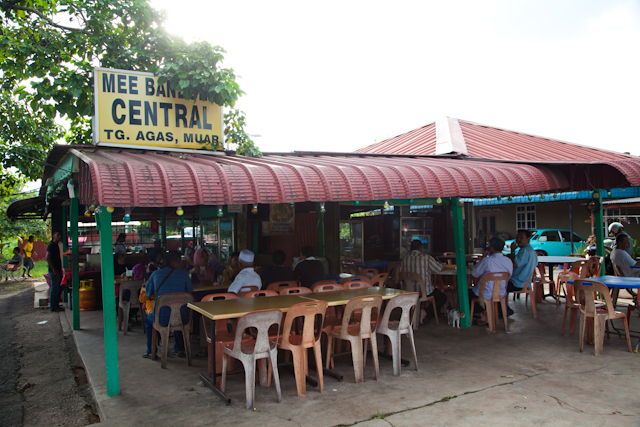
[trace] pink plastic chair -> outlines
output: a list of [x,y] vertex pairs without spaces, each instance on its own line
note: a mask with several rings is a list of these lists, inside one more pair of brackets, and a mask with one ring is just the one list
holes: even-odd
[[272,290],[259,290],[255,291],[248,292],[242,297],[245,298],[269,297],[277,296],[281,295],[277,292]]
[[389,273],[379,273],[371,278],[371,285],[374,286],[381,287],[385,287],[387,281],[389,277]]
[[[376,332],[385,335],[389,338],[391,344],[394,376],[400,375],[401,363],[401,336],[406,335],[409,337],[416,371],[418,370],[417,356],[415,346],[412,324],[412,311],[417,309],[418,300],[420,295],[416,292],[397,295],[390,300],[389,299],[380,323],[377,328]],[[402,310],[400,320],[390,321],[390,315],[395,308],[399,308]]]
[[289,287],[297,287],[299,286],[297,281],[280,281],[278,282],[274,282],[268,285],[266,289],[274,291],[279,292],[283,289]]
[[280,295],[300,295],[312,293],[310,289],[305,287],[287,287],[289,288],[284,288],[280,291]]
[[[280,332],[283,311],[277,310],[263,310],[249,313],[240,318],[236,332],[233,345],[224,348],[222,367],[221,391],[225,393],[226,385],[227,364],[230,357],[240,360],[243,364],[245,370],[246,404],[246,409],[254,409],[255,387],[255,370],[256,360],[267,359],[270,363],[273,374],[277,395],[277,401],[281,403],[281,391],[277,363],[277,343],[280,336],[273,338],[269,336],[269,328],[275,324]],[[251,342],[243,345],[243,332],[249,328],[257,329],[257,337]]]
[[350,282],[345,282],[343,285],[346,291],[347,290],[353,290],[370,288],[372,286],[368,283],[363,281],[348,281]]
[[[151,355],[152,360],[156,360],[157,338],[157,334],[160,333],[162,344],[161,368],[166,370],[169,345],[168,346],[170,332],[179,331],[183,333],[188,366],[192,366],[190,338],[190,333],[192,317],[192,311],[188,310],[188,317],[186,322],[183,322],[181,314],[181,307],[194,301],[192,294],[188,293],[170,293],[161,295],[156,299],[154,308],[155,316],[153,325]],[[159,321],[160,315],[159,315],[161,307],[169,307],[171,311],[169,322],[167,326],[162,326]]]

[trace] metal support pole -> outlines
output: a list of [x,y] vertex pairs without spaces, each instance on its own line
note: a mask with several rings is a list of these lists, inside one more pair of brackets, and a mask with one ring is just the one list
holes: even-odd
[[257,222],[253,222],[252,227],[252,249],[255,255],[256,254],[258,253],[259,234],[259,228],[260,224]]
[[[592,194],[592,199],[596,202],[594,207],[595,219],[595,231],[597,246],[597,255],[601,256],[605,256],[604,244],[604,240],[605,236],[604,231],[604,221],[602,209],[602,190],[597,189]],[[604,275],[604,267],[601,270],[601,275]]]
[[465,317],[461,319],[460,323],[462,328],[468,328],[471,324],[469,299],[468,295],[467,268],[464,240],[464,225],[462,211],[462,207],[458,198],[452,198],[450,206],[453,214],[454,241],[455,247],[457,271],[457,280],[459,309],[465,313]]
[[[68,267],[68,257],[64,254],[68,249],[68,230],[67,228],[68,210],[66,206],[62,206],[62,222],[61,226],[62,234],[62,245],[63,257],[62,255],[63,277],[64,275],[64,269]],[[63,289],[63,301],[68,303],[69,299],[68,295],[69,291],[67,287]]]
[[101,268],[103,310],[105,357],[107,391],[107,395],[111,396],[120,394],[119,381],[116,312],[115,302],[114,261],[112,246],[112,237],[111,214],[106,209],[106,207],[102,207],[97,215],[100,221],[99,229],[100,239]]
[[185,252],[185,245],[184,226],[185,228],[184,212],[183,215],[180,216],[181,234],[181,249],[183,255]]
[[318,256],[325,257],[325,253],[324,230],[324,215],[321,208],[320,203],[316,203],[315,206],[316,210],[317,232],[317,242]]
[[79,298],[79,271],[78,264],[79,260],[78,231],[78,225],[79,205],[77,197],[70,199],[70,231],[72,243],[72,312],[73,316],[72,324],[73,330],[80,330]]
[[572,255],[574,251],[573,229],[573,206],[572,201],[569,201],[569,210],[570,228],[570,232],[571,250]]
[[166,215],[165,208],[161,206],[160,210],[161,214],[161,238],[162,250],[166,252],[166,235],[167,237],[166,228]]

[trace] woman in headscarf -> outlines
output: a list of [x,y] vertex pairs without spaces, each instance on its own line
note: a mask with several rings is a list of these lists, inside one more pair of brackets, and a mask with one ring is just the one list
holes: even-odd
[[139,263],[134,266],[132,270],[133,276],[132,280],[143,280],[146,272],[146,267],[143,263]]
[[194,263],[194,267],[190,271],[192,275],[192,282],[198,283],[205,281],[211,281],[215,280],[216,272],[215,268],[209,265],[208,266],[209,259],[209,255],[206,249],[202,248],[195,251],[193,258]]

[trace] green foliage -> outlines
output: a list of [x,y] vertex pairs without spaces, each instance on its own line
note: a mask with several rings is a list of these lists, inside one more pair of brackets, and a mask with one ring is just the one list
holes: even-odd
[[20,236],[27,237],[32,234],[38,240],[47,240],[47,229],[46,222],[41,220],[32,220],[10,221],[6,215],[6,211],[8,206],[15,201],[34,196],[32,194],[21,194],[9,197],[0,200],[0,251],[6,255],[11,246],[15,247],[18,240],[21,241]]
[[235,146],[237,154],[243,155],[249,157],[254,157],[262,155],[261,151],[255,145],[253,141],[245,131],[246,121],[245,113],[237,109],[232,109],[227,112],[224,117],[225,135],[225,139],[229,145]]
[[[0,68],[0,88],[4,94],[3,105],[8,98],[13,118],[22,118],[24,122],[17,121],[11,139],[7,140],[9,119],[2,122],[8,128],[0,136],[4,145],[15,144],[37,151],[35,157],[42,160],[55,140],[60,139],[61,131],[53,120],[60,117],[68,122],[69,128],[65,136],[68,143],[87,144],[92,142],[91,126],[93,86],[93,71],[94,66],[148,72],[158,75],[161,84],[168,80],[188,99],[198,96],[224,106],[233,107],[243,92],[236,81],[236,75],[232,69],[222,67],[225,50],[204,41],[187,43],[181,38],[167,32],[165,28],[165,12],[156,10],[145,0],[0,0]],[[39,178],[42,166],[18,164],[18,178]],[[250,153],[259,152],[252,142],[237,136],[240,151]],[[11,166],[5,157],[4,170]]]

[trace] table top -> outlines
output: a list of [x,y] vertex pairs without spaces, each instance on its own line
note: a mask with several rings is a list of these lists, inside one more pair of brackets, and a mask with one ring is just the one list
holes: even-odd
[[224,284],[226,285],[220,285],[216,283],[196,283],[198,284],[193,284],[193,292],[212,291],[227,291],[230,285]]
[[578,257],[558,256],[538,256],[537,258],[539,263],[552,264],[559,264],[572,263],[578,261],[586,261],[587,258]]
[[[640,288],[640,277],[627,277],[613,276],[605,275],[607,276],[594,277],[586,280],[598,281],[604,284],[610,288],[625,288],[627,289]],[[568,283],[573,284],[573,281],[568,281]]]
[[[453,269],[444,269],[438,272],[433,270],[432,274],[444,276],[452,275],[451,276],[457,275],[457,268]],[[473,274],[471,269],[467,269],[467,275]]]
[[377,268],[375,269],[385,268],[393,261],[377,260],[368,260],[370,261],[358,262],[354,262],[354,266],[355,265],[359,268]]
[[326,301],[331,306],[344,305],[351,299],[358,296],[379,295],[385,300],[406,292],[401,290],[390,288],[371,287],[371,288],[349,291],[319,293],[315,293],[302,295],[286,295],[274,297],[242,298],[231,300],[224,300],[189,303],[188,307],[208,318],[214,320],[219,320],[233,318],[238,318],[252,311],[272,309],[279,309],[285,312],[292,306],[299,303],[306,303],[319,300]]
[[390,299],[400,294],[408,292],[402,290],[391,288],[371,287],[369,288],[356,290],[332,292],[314,293],[302,295],[302,297],[313,300],[319,300],[326,301],[330,307],[331,306],[345,305],[350,299],[361,296],[379,295],[385,300]]

